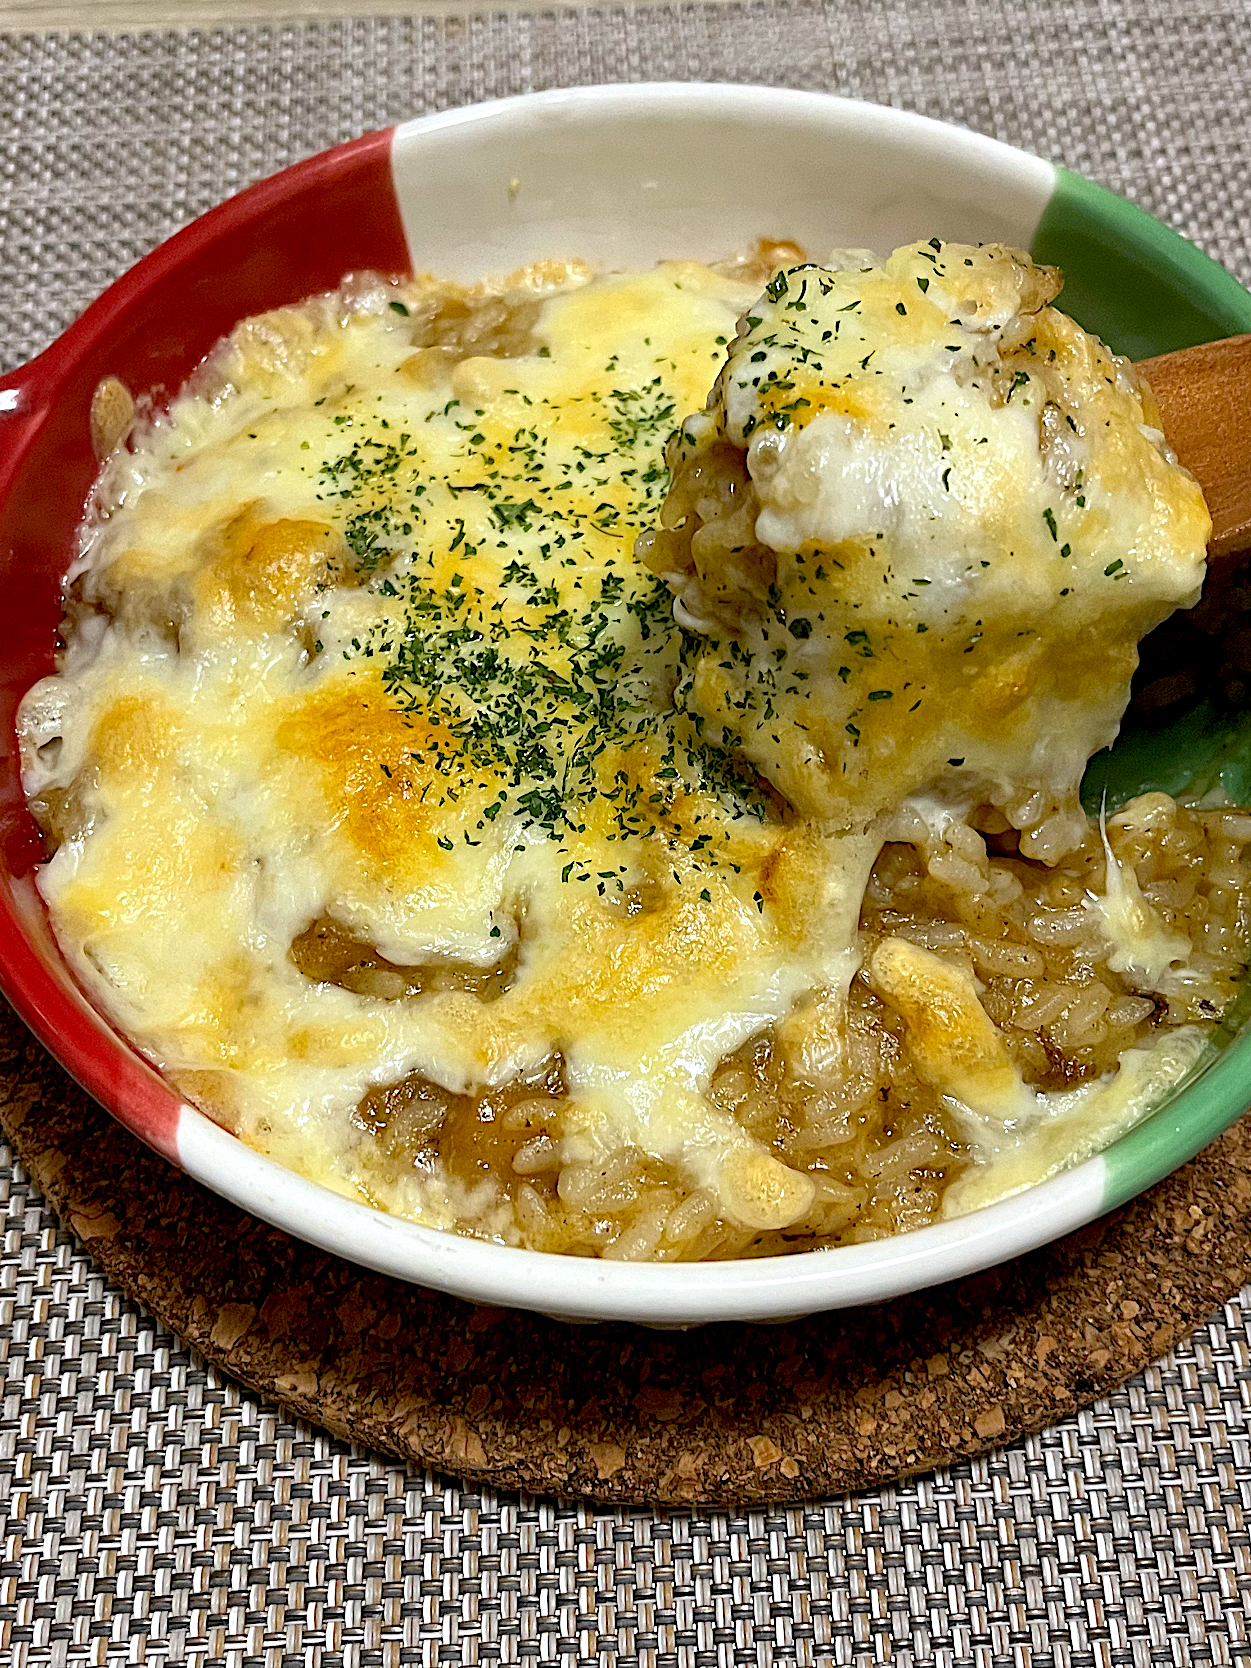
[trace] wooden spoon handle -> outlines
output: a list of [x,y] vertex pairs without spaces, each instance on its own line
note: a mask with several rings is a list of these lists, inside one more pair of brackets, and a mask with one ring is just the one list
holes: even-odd
[[1144,360],[1136,367],[1149,385],[1160,409],[1160,426],[1181,463],[1196,477],[1205,497],[1214,523],[1208,553],[1217,558],[1251,547],[1251,335],[1242,335]]

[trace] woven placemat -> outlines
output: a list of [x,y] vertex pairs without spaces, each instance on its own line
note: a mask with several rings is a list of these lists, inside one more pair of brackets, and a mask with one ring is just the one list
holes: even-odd
[[[294,1419],[182,1342],[98,1268],[0,1142],[0,1660],[19,1668],[104,1663],[261,1665],[265,1668],[448,1668],[465,1663],[658,1668],[909,1668],[915,1663],[1002,1668],[1164,1668],[1251,1663],[1251,1291],[1221,1307],[1169,1353],[1094,1405],[1033,1435],[914,1479],[796,1505],[713,1512],[554,1502],[423,1472]],[[0,37],[0,366],[13,366],[43,347],[112,277],[191,217],[267,172],[367,129],[473,99],[593,81],[686,78],[812,86],[956,121],[1060,161],[1132,197],[1251,279],[1251,7],[1243,0],[765,0],[476,16],[458,0],[458,16],[123,36]]]
[[1059,1244],[958,1283],[876,1307],[770,1326],[716,1325],[675,1334],[620,1324],[575,1326],[523,1312],[479,1307],[367,1272],[249,1217],[176,1170],[109,1119],[5,1010],[0,1016],[0,1120],[37,1185],[99,1264],[158,1317],[229,1373],[341,1436],[480,1483],[618,1502],[752,1504],[860,1489],[953,1461],[1049,1425],[1122,1382],[1192,1329],[1251,1275],[1251,1116],[1146,1196]]

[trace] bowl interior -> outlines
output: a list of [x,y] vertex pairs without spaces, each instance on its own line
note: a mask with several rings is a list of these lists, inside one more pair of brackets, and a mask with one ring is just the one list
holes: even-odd
[[[85,1002],[55,948],[32,882],[40,842],[22,802],[13,735],[15,706],[30,683],[50,670],[60,610],[59,588],[96,465],[87,422],[92,389],[107,374],[158,400],[173,390],[236,319],[332,286],[350,269],[429,270],[462,279],[505,271],[541,256],[578,255],[604,265],[641,265],[673,254],[715,258],[763,236],[795,238],[816,256],[838,245],[884,249],[920,237],[1010,241],[1066,268],[1065,306],[1119,350],[1138,357],[1251,328],[1251,296],[1189,243],[1108,192],[996,142],[904,113],[811,94],[742,87],[645,86],[584,89],[508,100],[418,121],[301,164],[204,217],[125,276],[41,359],[0,383],[0,583],[6,603],[0,643],[0,987],[67,1068],[134,1131],[257,1213],[361,1261],[472,1296],[574,1314],[671,1321],[778,1315],[888,1296],[975,1269],[1076,1226],[1179,1164],[1242,1110],[1245,1044],[1207,1061],[1204,1075],[1116,1148],[1014,1203],[880,1244],[785,1259],[785,1271],[746,1264],[624,1270],[458,1242],[339,1201],[246,1150],[189,1110]],[[1177,732],[1130,736],[1094,768],[1092,785],[1116,798],[1156,780],[1171,759],[1174,787],[1208,769],[1251,795],[1251,747],[1241,725],[1216,735],[1201,715]]]

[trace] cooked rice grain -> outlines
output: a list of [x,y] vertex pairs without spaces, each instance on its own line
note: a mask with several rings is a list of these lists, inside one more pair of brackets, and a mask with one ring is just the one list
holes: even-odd
[[[716,1198],[677,1169],[626,1146],[599,1164],[561,1164],[562,1079],[555,1065],[541,1084],[475,1101],[410,1081],[368,1095],[357,1120],[370,1137],[362,1158],[388,1192],[404,1170],[441,1162],[466,1184],[487,1182],[512,1219],[505,1237],[536,1249],[627,1260],[693,1260],[761,1255],[872,1240],[927,1225],[941,1214],[944,1192],[974,1161],[948,1108],[912,1068],[902,1023],[861,971],[852,982],[841,1030],[838,1067],[817,1081],[803,1075],[806,1036],[824,1017],[819,997],[722,1061],[711,1082],[710,1098],[750,1136],[817,1184],[808,1216],[781,1231],[759,1234],[718,1215]],[[981,1001],[1027,1083],[1041,1090],[1060,1089],[1113,1072],[1123,1052],[1174,1026],[1213,1021],[1227,1010],[1245,975],[1251,814],[1240,810],[1188,807],[1151,793],[1107,820],[1107,837],[1118,863],[1130,867],[1163,925],[1196,946],[1185,975],[1164,994],[1137,991],[1129,977],[1108,967],[1112,951],[1089,901],[1106,887],[1106,857],[1097,823],[1076,850],[1054,869],[1021,858],[993,812],[976,818],[995,832],[955,829],[938,848],[919,825],[916,842],[886,845],[873,870],[859,923],[862,969],[882,938],[899,936],[963,967],[978,980]],[[481,1233],[482,1197],[475,1192],[458,1229]]]

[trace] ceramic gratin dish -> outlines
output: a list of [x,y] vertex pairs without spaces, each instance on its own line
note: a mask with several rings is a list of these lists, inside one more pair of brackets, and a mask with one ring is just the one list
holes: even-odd
[[[430,270],[463,282],[556,254],[632,268],[671,255],[715,259],[762,236],[794,239],[818,254],[839,245],[889,249],[914,239],[1005,240],[1065,269],[1063,306],[1120,352],[1138,358],[1251,329],[1251,295],[1187,241],[1130,204],[1062,169],[984,137],[899,111],[798,91],[715,85],[638,85],[574,89],[513,98],[412,121],[312,158],[242,193],[180,232],[119,280],[44,354],[0,383],[0,988],[54,1056],[129,1129],[197,1179],[247,1210],[313,1243],[379,1271],[480,1301],[568,1317],[679,1325],[735,1319],[775,1319],[883,1300],[995,1264],[1078,1228],[1162,1178],[1217,1135],[1251,1102],[1251,1044],[1244,1011],[1227,1018],[1182,1089],[1110,1149],[1023,1193],[966,1217],[875,1243],[761,1260],[659,1265],[586,1260],[510,1249],[420,1227],[344,1199],[262,1157],[185,1103],[85,1000],[57,950],[33,879],[42,846],[22,801],[14,733],[15,708],[29,685],[52,669],[64,574],[97,465],[88,429],[92,390],[108,375],[159,401],[173,393],[219,337],[243,317],[332,288],[352,269]],[[1225,785],[1236,802],[1251,800],[1251,751],[1237,730],[1192,716],[1177,734],[1124,737],[1087,780],[1112,802],[1142,788]]]

